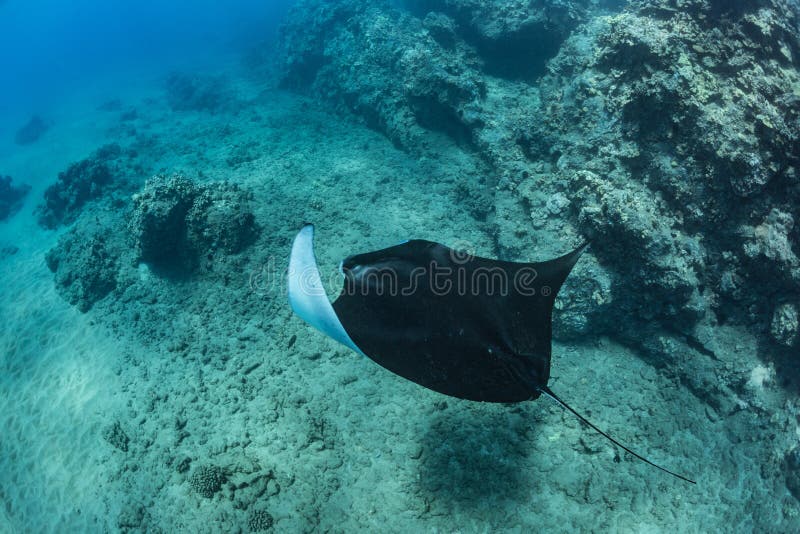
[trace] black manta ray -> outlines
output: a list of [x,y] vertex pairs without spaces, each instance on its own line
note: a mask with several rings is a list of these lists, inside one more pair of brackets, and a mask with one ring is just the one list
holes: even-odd
[[550,261],[531,263],[509,262],[475,257],[431,241],[411,240],[389,248],[347,257],[339,267],[345,278],[342,294],[331,304],[323,288],[313,249],[314,227],[309,224],[301,229],[293,243],[288,276],[289,300],[295,313],[317,329],[396,374],[439,393],[474,401],[509,403],[536,399],[544,394],[615,444],[639,459],[686,482],[695,482],[660,466],[627,448],[594,425],[561,400],[549,389],[553,304],[560,288],[587,245]]

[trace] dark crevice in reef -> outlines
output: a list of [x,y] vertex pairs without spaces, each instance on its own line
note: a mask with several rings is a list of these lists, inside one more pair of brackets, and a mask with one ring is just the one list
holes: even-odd
[[416,119],[421,126],[432,131],[437,131],[447,135],[460,146],[471,149],[475,148],[472,142],[472,129],[464,123],[457,115],[453,109],[449,108],[436,100],[425,96],[420,96],[409,99],[414,109]]
[[592,16],[620,11],[627,2],[623,0],[610,0],[594,3],[580,1],[553,3],[533,1],[523,6],[470,0],[406,0],[395,4],[415,16],[426,21],[433,16],[450,18],[456,37],[475,49],[483,64],[483,71],[486,75],[508,80],[533,83],[545,74],[548,62],[555,57],[563,43],[576,28]]
[[319,71],[329,64],[330,60],[326,58],[321,54],[310,54],[302,59],[295,67],[292,71],[292,75],[284,78],[281,82],[280,87],[287,89],[298,89],[310,85],[315,79]]
[[479,35],[473,32],[465,36],[469,42],[474,44],[481,58],[484,62],[484,68],[487,75],[510,80],[533,82],[543,75],[546,69],[547,62],[555,56],[563,40],[564,36],[555,31],[542,30],[538,31],[523,32],[507,36],[502,40],[493,40],[481,39]]

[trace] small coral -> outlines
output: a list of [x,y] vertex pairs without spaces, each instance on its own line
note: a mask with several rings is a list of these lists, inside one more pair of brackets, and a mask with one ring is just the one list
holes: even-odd
[[189,483],[192,489],[205,498],[213,498],[214,495],[221,490],[222,486],[226,481],[227,477],[223,469],[214,465],[205,465],[197,468],[189,478]]
[[266,531],[272,528],[274,520],[270,513],[263,509],[259,509],[250,513],[248,519],[248,527],[251,532],[261,532]]
[[191,459],[187,457],[185,457],[177,463],[176,467],[176,471],[179,473],[184,473],[188,471],[191,465]]
[[12,245],[0,247],[0,261],[6,258],[14,255],[19,252],[19,248],[15,246]]
[[133,504],[128,504],[122,508],[117,519],[117,525],[120,530],[124,532],[133,531],[143,531],[142,526],[147,517],[147,512],[144,506]]

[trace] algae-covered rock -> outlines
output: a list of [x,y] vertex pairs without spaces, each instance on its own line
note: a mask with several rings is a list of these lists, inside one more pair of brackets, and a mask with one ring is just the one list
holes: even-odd
[[237,254],[250,245],[257,236],[258,230],[250,203],[252,199],[250,195],[234,184],[213,184],[202,189],[188,213],[186,218],[188,239],[198,251],[212,254],[218,252],[226,254]]
[[796,499],[800,500],[800,447],[795,447],[786,454],[784,460],[784,470],[786,478],[786,485],[789,490]]
[[605,331],[613,327],[614,318],[610,310],[614,304],[614,284],[619,282],[614,280],[614,274],[598,262],[593,255],[585,254],[570,274],[568,283],[563,286],[555,303],[556,312],[553,318],[553,336],[559,340],[580,339],[599,331]]
[[148,263],[158,268],[187,273],[198,267],[202,259],[215,254],[236,254],[255,240],[258,230],[250,205],[250,196],[235,185],[225,183],[206,185],[197,184],[185,177],[177,175],[172,177],[157,176],[147,181],[145,187],[133,197],[133,208],[128,227],[134,243],[135,261]]
[[72,229],[60,238],[57,245],[46,254],[47,267],[55,274],[56,289],[63,298],[83,312],[87,311],[98,301],[104,298],[117,287],[120,251],[118,245],[103,227],[78,227]]
[[[615,290],[618,304],[638,302],[637,313],[666,324],[686,331],[709,314],[744,322],[759,332],[771,316],[776,295],[797,295],[797,236],[792,230],[799,200],[795,181],[800,133],[796,90],[800,76],[794,60],[798,46],[797,7],[778,0],[734,3],[649,1],[636,3],[619,15],[596,19],[568,40],[542,83],[543,95],[571,94],[565,105],[546,108],[541,128],[534,128],[529,139],[547,139],[547,143],[530,144],[529,156],[542,158],[555,149],[559,156],[557,165],[568,184],[580,229],[596,242],[593,250],[628,282]],[[769,38],[758,38],[753,24],[766,27]],[[585,172],[592,171],[597,179],[587,182]]]
[[556,2],[537,0],[499,0],[491,2],[480,0],[411,0],[406,3],[412,11],[427,19],[432,14],[446,14],[460,29],[458,38],[465,41],[476,49],[483,63],[482,70],[490,75],[520,79],[533,80],[544,72],[546,61],[556,54],[560,45],[578,25],[600,9],[615,7],[621,3],[617,1],[565,0]]
[[250,206],[251,195],[234,184],[225,183],[199,184],[180,175],[170,176],[157,176],[149,180],[141,190],[128,198],[129,206],[116,196],[98,200],[93,208],[80,216],[75,224],[46,255],[47,265],[55,275],[56,288],[63,298],[84,312],[116,290],[119,298],[130,285],[142,282],[142,274],[132,269],[140,263],[148,263],[156,273],[185,278],[202,266],[210,271],[213,259],[223,261],[229,255],[241,252],[256,239],[259,230]]
[[186,217],[200,191],[198,186],[192,181],[182,176],[157,176],[147,181],[142,191],[133,196],[133,211],[130,219],[129,228],[133,238],[137,260],[157,265],[177,265],[192,268],[197,261],[196,253],[188,243]]
[[297,3],[283,28],[281,61],[284,85],[317,93],[341,107],[352,111],[364,118],[367,124],[384,132],[396,142],[411,150],[415,149],[427,129],[442,130],[449,134],[467,140],[474,118],[468,112],[469,104],[480,99],[485,93],[484,83],[477,74],[478,57],[461,40],[454,46],[440,44],[443,32],[434,28],[435,38],[420,19],[393,7],[387,2],[368,2],[357,0],[331,3],[315,0]]
[[47,188],[44,194],[44,204],[39,206],[38,211],[40,224],[47,228],[53,229],[63,224],[69,224],[76,220],[82,208],[87,202],[97,199],[103,194],[103,190],[118,176],[117,160],[124,155],[121,146],[113,144],[101,147],[88,158],[72,164],[64,171],[60,173],[55,184]]

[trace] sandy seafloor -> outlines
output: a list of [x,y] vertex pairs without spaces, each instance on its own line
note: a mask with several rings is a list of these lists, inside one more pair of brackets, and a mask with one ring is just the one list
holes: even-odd
[[[725,419],[631,351],[607,339],[587,339],[583,345],[554,344],[552,388],[602,428],[655,461],[698,480],[692,487],[622,453],[547,400],[509,406],[471,403],[441,396],[397,377],[331,341],[293,317],[280,284],[269,284],[265,271],[281,273],[294,232],[308,219],[317,224],[317,251],[323,270],[334,270],[340,258],[416,236],[451,244],[470,243],[478,253],[491,256],[491,239],[466,210],[453,203],[450,191],[458,179],[480,168],[469,153],[433,135],[440,158],[417,160],[394,147],[386,138],[311,101],[276,90],[263,91],[243,78],[234,81],[244,105],[236,114],[169,111],[159,79],[144,80],[120,93],[102,88],[76,98],[39,143],[20,149],[3,140],[0,171],[35,185],[22,212],[0,226],[0,243],[21,249],[0,263],[0,532],[248,532],[255,512],[268,511],[275,532],[573,532],[745,532],[776,516],[775,531],[789,528],[798,509],[770,472],[781,467],[768,464],[770,415],[745,404],[740,417]],[[115,114],[97,108],[113,97],[138,110],[137,129],[157,137],[149,168],[210,180],[232,180],[253,192],[262,237],[239,257],[225,282],[214,275],[172,282],[141,272],[154,298],[122,306],[99,303],[85,315],[58,296],[43,257],[63,231],[45,231],[35,223],[34,208],[58,172],[107,141],[127,142]],[[194,492],[187,481],[196,468],[218,465],[227,474],[224,487],[210,499]],[[102,433],[116,422],[131,439],[127,453],[111,446]],[[234,169],[225,160],[235,147],[249,143],[258,155]],[[745,332],[729,332],[739,351],[754,350],[754,342]],[[754,395],[779,395],[769,379],[753,381]],[[564,251],[558,236],[537,236]],[[528,257],[507,259],[543,259],[533,246]],[[189,458],[188,472],[175,468]]]

